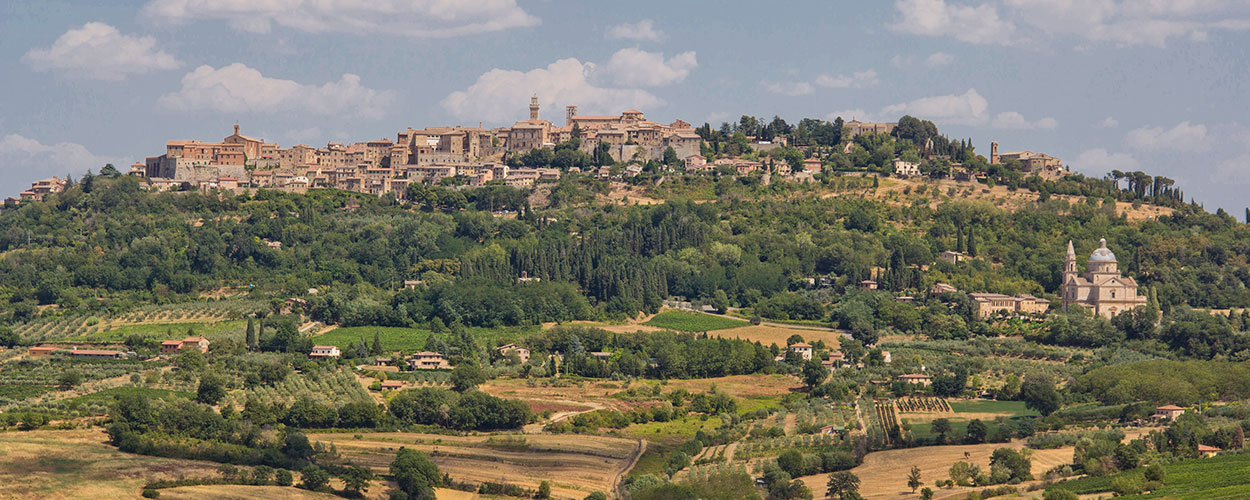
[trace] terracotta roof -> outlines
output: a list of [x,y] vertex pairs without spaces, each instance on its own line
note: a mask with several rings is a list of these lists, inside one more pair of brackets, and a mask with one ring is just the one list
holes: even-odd
[[932,377],[922,374],[905,374],[900,376],[897,378],[904,379],[928,379]]
[[165,345],[178,346],[182,345],[183,341],[175,340],[167,340],[162,342],[162,345]]
[[813,347],[809,344],[800,342],[801,343],[796,343],[791,345],[790,347],[793,348],[809,348]]
[[1222,451],[1222,448],[1215,447],[1199,444],[1197,447],[1197,451],[1202,452],[1215,452]]
[[1171,411],[1180,410],[1184,410],[1184,408],[1178,406],[1172,405],[1167,405],[1163,406],[1157,407],[1157,410],[1164,410]]
[[61,348],[57,346],[35,346],[28,349],[34,351],[53,351]]
[[92,350],[80,349],[72,351],[73,354],[78,355],[110,355],[114,356],[122,353],[121,351],[111,350]]

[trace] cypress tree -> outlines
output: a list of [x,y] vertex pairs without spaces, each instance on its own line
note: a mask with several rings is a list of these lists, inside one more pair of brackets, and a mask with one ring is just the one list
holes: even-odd
[[258,341],[255,326],[253,319],[249,317],[247,323],[245,342],[248,349],[253,350],[257,348]]

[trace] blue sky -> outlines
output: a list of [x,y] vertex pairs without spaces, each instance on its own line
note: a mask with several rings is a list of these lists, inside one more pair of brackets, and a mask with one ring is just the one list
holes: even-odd
[[947,136],[972,139],[983,155],[995,139],[1004,151],[1025,149],[1053,154],[1078,171],[1099,176],[1112,169],[1139,170],[1175,178],[1190,197],[1240,216],[1250,182],[1250,133],[1243,96],[1250,87],[1250,2],[1233,0],[939,0],[736,2],[609,2],[494,0],[121,0],[106,1],[9,0],[0,5],[0,58],[7,69],[0,84],[0,197],[15,194],[36,178],[96,170],[107,161],[122,166],[160,152],[168,139],[221,139],[237,121],[245,133],[284,145],[390,138],[401,128],[437,125],[503,125],[525,117],[529,95],[540,95],[544,118],[561,121],[564,104],[578,104],[581,114],[609,114],[636,107],[657,121],[721,122],[746,114],[797,121],[803,117],[894,120],[905,113],[934,121]]

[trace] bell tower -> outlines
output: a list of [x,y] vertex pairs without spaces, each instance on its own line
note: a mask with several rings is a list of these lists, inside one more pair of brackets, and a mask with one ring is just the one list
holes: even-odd
[[1075,275],[1078,273],[1077,266],[1077,261],[1072,242],[1071,239],[1068,243],[1064,264],[1064,269],[1063,273],[1065,278],[1069,275]]
[[534,121],[539,121],[539,103],[536,95],[531,97],[529,108],[530,115],[529,116],[529,120]]

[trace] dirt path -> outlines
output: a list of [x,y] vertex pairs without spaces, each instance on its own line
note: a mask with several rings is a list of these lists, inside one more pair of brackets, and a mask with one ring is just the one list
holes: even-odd
[[575,404],[589,407],[581,410],[573,410],[557,412],[553,414],[551,418],[544,422],[539,422],[525,425],[522,429],[524,434],[535,434],[542,433],[544,428],[549,425],[571,418],[577,415],[607,408],[606,406],[596,402],[590,401],[551,401],[553,402]]
[[787,413],[784,419],[783,430],[786,435],[791,435],[796,427],[797,422],[797,418],[796,414],[792,413]]
[[734,454],[738,445],[738,441],[735,441],[726,446],[724,454],[725,459],[725,463],[732,463],[734,458]]
[[623,480],[626,474],[637,464],[641,457],[645,453],[647,446],[647,441],[644,439],[638,439],[638,448],[631,458],[613,478],[613,482],[615,494],[615,498],[621,499],[624,498],[623,484]]

